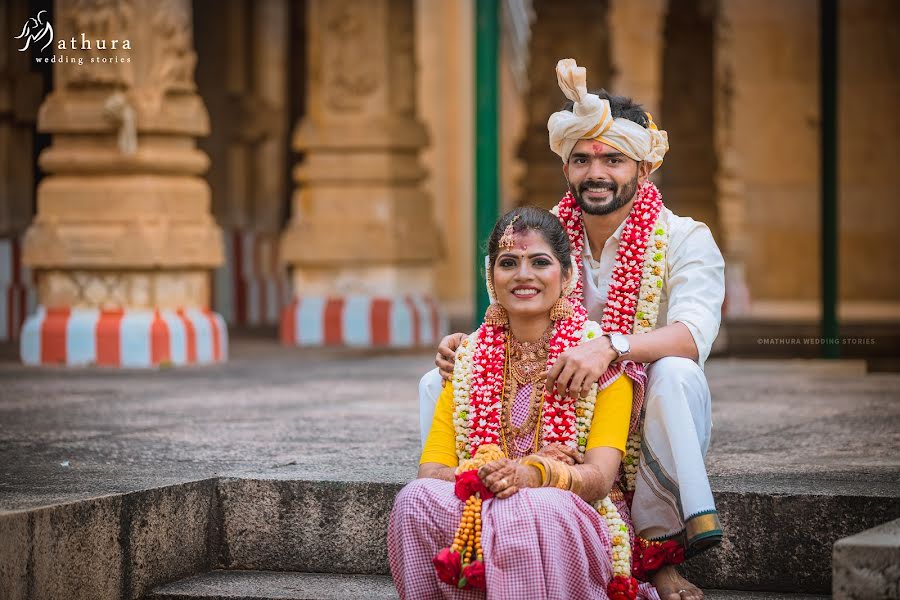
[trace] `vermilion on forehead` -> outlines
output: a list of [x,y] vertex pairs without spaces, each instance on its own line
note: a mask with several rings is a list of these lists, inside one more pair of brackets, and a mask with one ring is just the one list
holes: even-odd
[[591,148],[594,154],[602,154],[611,151],[610,147],[598,141],[594,141],[591,145]]

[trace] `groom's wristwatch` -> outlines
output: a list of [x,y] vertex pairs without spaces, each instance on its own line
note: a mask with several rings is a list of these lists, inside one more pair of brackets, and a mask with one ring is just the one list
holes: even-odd
[[609,338],[612,349],[617,353],[616,360],[619,360],[631,352],[630,344],[627,338],[623,334],[616,332],[611,333],[605,333],[604,335]]

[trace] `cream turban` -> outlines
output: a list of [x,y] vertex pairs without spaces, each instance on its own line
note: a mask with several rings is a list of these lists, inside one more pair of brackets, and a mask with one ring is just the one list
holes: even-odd
[[615,148],[627,156],[637,161],[646,161],[652,163],[654,172],[662,163],[663,158],[669,147],[666,132],[658,130],[649,113],[645,113],[651,123],[648,129],[628,119],[612,117],[609,101],[587,92],[586,69],[577,65],[574,59],[563,59],[558,62],[556,70],[559,87],[574,104],[572,112],[564,110],[551,115],[548,124],[550,147],[566,163],[577,141],[584,139],[595,139]]

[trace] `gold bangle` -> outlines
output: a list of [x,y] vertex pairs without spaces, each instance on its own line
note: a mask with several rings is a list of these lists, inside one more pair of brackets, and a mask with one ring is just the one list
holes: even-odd
[[580,495],[583,490],[583,479],[582,475],[578,469],[574,466],[570,466],[569,468],[571,475],[571,483],[569,489],[571,491],[577,495]]
[[563,463],[553,460],[552,463],[550,486],[560,489],[567,490],[569,489],[571,481],[571,475],[569,471],[569,467]]
[[539,471],[541,482],[541,487],[546,487],[549,485],[550,477],[550,469],[544,458],[537,455],[531,455],[521,458],[519,463],[535,468]]

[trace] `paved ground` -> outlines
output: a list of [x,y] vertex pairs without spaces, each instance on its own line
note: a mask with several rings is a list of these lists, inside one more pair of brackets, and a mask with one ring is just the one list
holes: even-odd
[[[98,370],[24,369],[12,361],[0,362],[0,510],[14,510],[216,476],[401,482],[413,478],[419,446],[416,391],[418,377],[430,367],[430,353],[384,354],[286,349],[269,340],[243,338],[233,341],[231,362],[219,367],[147,372]],[[708,465],[716,489],[738,488],[788,492],[797,489],[865,495],[879,493],[900,494],[900,373],[865,374],[863,362],[713,360],[706,365],[714,400],[714,430]]]

